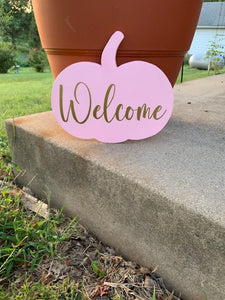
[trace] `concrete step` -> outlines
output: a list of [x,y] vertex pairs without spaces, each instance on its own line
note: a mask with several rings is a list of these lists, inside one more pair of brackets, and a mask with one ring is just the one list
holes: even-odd
[[[105,144],[94,141],[86,141],[77,139],[64,132],[56,122],[51,112],[37,114],[6,121],[6,127],[14,160],[26,172],[18,177],[18,183],[29,186],[40,197],[50,197],[52,206],[59,207],[65,206],[65,212],[72,216],[78,216],[81,222],[85,225],[103,241],[119,249],[124,256],[148,267],[159,265],[158,274],[163,277],[167,284],[182,293],[183,299],[201,299],[216,300],[225,299],[225,98],[225,74],[180,84],[175,87],[175,104],[174,113],[168,124],[158,135],[142,141],[130,141],[119,144]],[[15,139],[12,138],[15,131]]]

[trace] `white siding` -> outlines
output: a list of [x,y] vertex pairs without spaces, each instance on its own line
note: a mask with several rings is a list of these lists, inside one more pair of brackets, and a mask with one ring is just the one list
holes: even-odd
[[[216,39],[215,38],[216,34],[219,34],[222,41],[217,42],[225,47],[225,33],[225,29],[219,29],[221,30],[216,29],[198,28],[197,28],[193,39],[192,44],[188,53],[193,54],[205,54],[208,49],[209,49],[211,40],[212,41]],[[223,49],[225,52],[225,48]]]

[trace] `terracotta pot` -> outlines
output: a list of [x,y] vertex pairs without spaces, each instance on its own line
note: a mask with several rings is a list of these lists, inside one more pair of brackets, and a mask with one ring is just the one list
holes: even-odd
[[133,60],[142,60],[153,63],[162,69],[168,77],[172,85],[174,85],[180,69],[185,54],[189,49],[196,27],[202,4],[202,0],[168,0],[164,1],[150,0],[49,0],[33,0],[34,11],[42,45],[47,54],[52,72],[55,77],[67,66],[73,63],[81,61],[90,61],[100,63],[101,53],[109,38],[115,31],[120,30],[125,34],[125,38],[118,51],[117,58],[118,65]]

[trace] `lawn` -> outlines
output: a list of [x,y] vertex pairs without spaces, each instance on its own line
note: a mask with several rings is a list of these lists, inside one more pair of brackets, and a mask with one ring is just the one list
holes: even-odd
[[[185,65],[184,68],[183,82],[192,80],[200,78],[202,78],[214,75],[214,71],[211,70],[209,74],[207,70],[200,70],[193,68],[192,69],[189,65]],[[181,81],[181,70],[177,79],[177,83],[178,85]],[[219,75],[219,73],[223,73],[225,72],[225,68],[224,66],[222,70],[221,68],[218,72]]]
[[4,119],[35,113],[50,110],[51,108],[50,100],[51,92],[51,88],[53,81],[53,77],[49,69],[44,73],[38,73],[34,72],[31,68],[21,68],[19,74],[16,74],[11,72],[7,74],[0,74],[0,133],[3,134],[4,132]]

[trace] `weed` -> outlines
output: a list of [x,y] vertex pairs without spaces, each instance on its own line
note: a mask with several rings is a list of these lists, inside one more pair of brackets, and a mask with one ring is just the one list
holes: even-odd
[[94,260],[93,262],[92,260],[91,266],[93,270],[97,277],[103,278],[105,275],[105,273],[101,271],[101,264],[99,260]]
[[8,145],[8,141],[6,137],[0,133],[0,180],[4,180],[5,183],[9,183],[14,180],[14,170],[17,169],[18,171],[18,166],[14,163],[12,162],[10,153]]
[[102,270],[101,264],[99,256],[99,252],[97,249],[95,252],[98,257],[97,256],[97,260],[93,260],[91,263],[91,266],[94,272],[97,277],[102,278],[106,275],[105,271]]
[[16,283],[13,283],[10,291],[11,293],[5,291],[0,286],[0,299],[11,299],[16,300],[29,299],[47,299],[56,300],[61,299],[70,300],[82,300],[81,293],[78,288],[78,285],[69,279],[65,279],[64,281],[54,284],[53,283],[45,284],[39,281],[37,282],[33,282],[32,277],[28,276],[24,281],[22,285],[18,287]]
[[112,297],[112,300],[123,300],[123,297],[117,293],[116,294],[116,295]]
[[205,300],[208,300],[208,298],[205,292],[204,291],[204,296]]
[[156,296],[155,287],[154,285],[153,297],[152,295],[152,300],[156,300]]
[[10,194],[10,190],[8,188],[4,188],[1,192],[0,199],[0,242],[1,246],[0,253],[0,274],[5,275],[8,280],[12,270],[18,267],[28,267],[32,272],[40,261],[43,255],[48,255],[53,257],[58,248],[59,244],[69,238],[76,230],[76,221],[75,217],[62,231],[59,230],[60,224],[65,221],[65,218],[57,219],[54,215],[50,215],[49,219],[46,220],[41,218],[38,214],[33,215],[31,214],[26,214],[18,195],[14,195]]
[[221,40],[217,34],[212,42],[211,40],[210,42],[210,46],[206,54],[206,59],[209,59],[210,62],[209,63],[208,74],[210,71],[210,69],[214,69],[214,73],[215,75],[222,66],[223,68],[224,62],[223,56],[225,55],[224,48],[221,43],[222,43],[222,38]]

